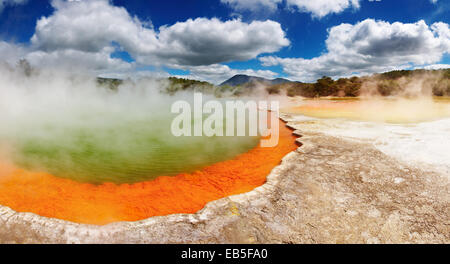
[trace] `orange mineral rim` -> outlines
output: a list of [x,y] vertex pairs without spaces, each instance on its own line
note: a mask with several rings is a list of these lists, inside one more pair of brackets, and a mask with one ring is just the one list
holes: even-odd
[[181,213],[194,213],[202,209],[207,203],[228,196],[248,192],[265,183],[267,175],[277,166],[285,155],[297,148],[296,139],[291,130],[280,120],[279,144],[271,148],[256,147],[246,153],[239,155],[233,159],[213,164],[191,174],[181,174],[172,177],[161,176],[154,180],[131,184],[118,184],[106,183],[99,185],[78,182],[68,179],[60,178],[47,173],[34,172],[15,167],[8,163],[0,161],[0,205],[7,206],[18,212],[30,212],[42,216],[86,224],[102,225],[114,222],[143,220],[150,217]]

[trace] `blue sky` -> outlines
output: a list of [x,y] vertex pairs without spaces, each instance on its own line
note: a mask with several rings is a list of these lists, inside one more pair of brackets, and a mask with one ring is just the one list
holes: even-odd
[[[91,69],[95,74],[121,77],[155,75],[177,75],[219,83],[235,74],[242,73],[272,78],[283,77],[303,81],[312,81],[325,74],[334,78],[398,69],[445,67],[450,61],[450,35],[448,27],[450,12],[450,2],[443,0],[383,0],[379,1],[359,0],[317,0],[313,1],[293,0],[173,0],[158,1],[116,0],[74,1],[2,0],[0,6],[0,52],[9,64],[23,57],[40,67],[67,67],[71,70],[78,68]],[[125,28],[123,34],[109,33],[109,25]],[[49,18],[50,22],[37,28],[37,21]],[[121,24],[107,20],[118,17]],[[98,30],[98,34],[90,34],[89,29]],[[239,39],[233,39],[239,33],[243,34]],[[93,23],[81,26],[76,23]],[[99,2],[96,8],[91,2]],[[129,31],[129,40],[124,39]],[[218,35],[216,43],[213,38]]]

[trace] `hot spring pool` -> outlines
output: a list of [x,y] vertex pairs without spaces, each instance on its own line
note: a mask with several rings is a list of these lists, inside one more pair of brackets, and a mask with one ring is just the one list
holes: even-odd
[[[57,176],[47,172],[20,167],[0,158],[0,205],[7,206],[18,212],[30,212],[42,216],[61,219],[79,223],[102,225],[120,221],[136,221],[155,216],[182,213],[195,213],[204,207],[206,203],[228,196],[250,191],[266,182],[266,178],[283,157],[297,148],[296,139],[291,130],[280,121],[279,143],[275,147],[263,148],[257,144],[254,148],[255,138],[240,139],[232,138],[198,138],[188,144],[186,149],[179,148],[187,143],[176,140],[181,145],[170,145],[170,148],[191,157],[180,157],[178,153],[163,154],[145,150],[145,146],[152,145],[146,141],[141,147],[139,141],[125,146],[116,142],[108,144],[109,140],[92,141],[84,137],[87,142],[79,148],[70,140],[75,140],[80,135],[64,136],[53,142],[49,137],[32,138],[29,143],[18,144],[25,148],[15,153],[18,160],[30,168],[47,166],[48,170],[59,172],[63,176]],[[184,172],[171,176],[162,175],[158,177],[156,171],[145,163],[146,154],[158,157],[177,168],[165,168],[157,163],[160,171],[175,174],[177,170],[194,169],[190,161],[195,162],[198,169],[191,173]],[[111,150],[116,148],[133,150],[132,146],[137,147],[142,153],[127,154],[125,161],[121,160],[122,152],[111,152],[107,159],[96,154],[96,148]],[[138,178],[149,179],[133,183],[116,183],[112,182],[90,183],[106,179],[113,181],[137,181]],[[159,140],[160,147],[173,143],[158,135],[151,140]],[[110,175],[101,170],[111,171],[125,165],[135,168],[122,169]],[[76,155],[73,160],[53,154],[55,152],[64,155]],[[67,174],[67,167],[78,172]],[[204,162],[213,162],[218,159],[223,160],[209,165]],[[183,160],[182,166],[176,163],[178,158]],[[67,162],[71,162],[62,167],[58,162]],[[137,137],[148,140],[147,134]],[[138,157],[143,160],[133,161],[132,157]],[[153,176],[146,176],[145,171],[151,172]],[[125,140],[122,136],[118,138],[112,137],[116,140]],[[198,143],[204,150],[193,146]],[[212,153],[216,157],[205,157]],[[136,138],[129,135],[125,139]],[[92,162],[90,157],[96,157]],[[238,149],[245,152],[238,153]]]
[[5,145],[9,144],[12,160],[15,165],[28,170],[47,172],[58,177],[66,178],[81,182],[98,184],[106,182],[119,183],[132,183],[151,180],[159,176],[171,176],[183,173],[190,173],[212,164],[233,158],[239,154],[244,153],[257,146],[259,137],[174,137],[169,130],[173,116],[168,114],[164,116],[160,113],[146,116],[121,115],[106,113],[99,113],[92,117],[79,116],[63,123],[56,121],[48,120],[17,125],[10,133],[3,133],[2,139]]
[[[179,114],[171,113],[171,105],[180,99],[193,105],[193,93],[171,96],[159,92],[162,84],[154,81],[146,81],[125,85],[116,91],[103,88],[83,78],[78,80],[74,77],[50,76],[44,80],[23,79],[0,87],[0,155],[5,156],[16,166],[31,171],[48,173],[52,175],[85,183],[101,184],[107,182],[119,184],[152,180],[159,176],[174,176],[181,173],[190,173],[212,164],[232,158],[257,146],[259,141],[258,137],[176,137],[172,135],[171,128],[172,121]],[[205,95],[205,100],[214,100],[214,97]]]
[[122,221],[136,221],[155,216],[183,213],[194,213],[202,209],[207,203],[227,196],[248,192],[263,184],[273,168],[277,166],[285,155],[297,148],[292,131],[280,121],[279,145],[269,148],[261,148],[259,137],[174,137],[170,128],[175,114],[170,113],[170,107],[175,100],[192,100],[192,93],[187,93],[173,97],[158,93],[159,84],[146,81],[122,87],[116,91],[98,88],[94,82],[51,75],[32,79],[12,79],[0,87],[0,204],[18,212],[29,212],[42,216],[80,223],[101,225]]

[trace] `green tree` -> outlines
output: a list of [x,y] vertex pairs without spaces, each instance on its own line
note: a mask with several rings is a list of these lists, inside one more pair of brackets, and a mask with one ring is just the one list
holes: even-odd
[[320,79],[314,84],[314,90],[316,94],[316,96],[328,96],[337,94],[337,87],[333,79],[329,77],[325,76]]

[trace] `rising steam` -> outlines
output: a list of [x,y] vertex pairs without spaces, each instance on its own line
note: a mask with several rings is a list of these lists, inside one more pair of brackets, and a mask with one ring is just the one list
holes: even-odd
[[174,175],[181,172],[190,172],[209,164],[231,158],[257,145],[258,139],[247,137],[187,137],[177,138],[171,134],[170,125],[174,115],[170,113],[170,107],[173,102],[182,99],[188,101],[194,100],[191,92],[182,92],[172,96],[162,93],[168,84],[167,80],[147,79],[133,82],[126,81],[116,89],[99,85],[96,78],[87,74],[72,74],[65,71],[35,71],[24,67],[14,68],[3,66],[0,70],[0,154],[18,165],[29,169],[46,171],[62,177],[67,177],[86,182],[134,182],[153,178],[162,175]]

